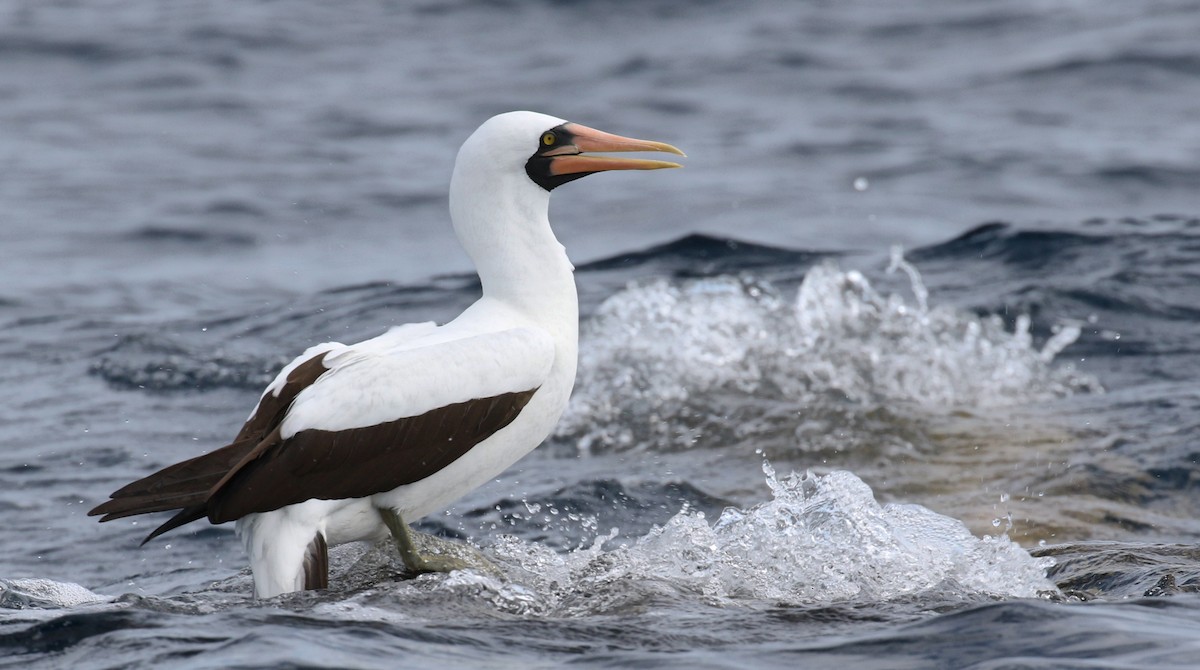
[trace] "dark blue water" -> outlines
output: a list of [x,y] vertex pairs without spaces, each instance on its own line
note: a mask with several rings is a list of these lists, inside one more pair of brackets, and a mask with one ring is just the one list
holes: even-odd
[[[1002,2],[981,5],[928,1],[913,3],[446,2],[428,4],[17,2],[0,5],[0,204],[0,667],[562,667],[1194,667],[1200,657],[1200,418],[1200,201],[1200,125],[1200,2]],[[137,548],[151,520],[97,524],[84,513],[122,483],[227,441],[277,367],[315,341],[354,341],[406,321],[452,318],[479,290],[449,230],[444,195],[456,146],[488,115],[525,107],[608,130],[672,142],[690,153],[684,171],[598,176],[556,191],[551,219],[578,268],[583,315],[579,382],[565,418],[546,446],[419,529],[480,548],[502,574],[459,573],[399,582],[386,551],[349,546],[335,553],[332,589],[254,602],[241,549],[229,526],[187,528]]]

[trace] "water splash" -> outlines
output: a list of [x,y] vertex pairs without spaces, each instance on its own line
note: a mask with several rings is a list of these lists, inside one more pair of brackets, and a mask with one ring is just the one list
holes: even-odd
[[97,594],[78,584],[39,578],[20,578],[16,579],[0,579],[0,610],[9,609],[60,609],[107,602],[113,599]]
[[447,580],[439,588],[483,592],[492,604],[511,613],[560,616],[593,615],[625,607],[649,597],[699,597],[718,605],[749,604],[762,601],[809,606],[851,602],[880,602],[899,598],[976,599],[983,597],[1038,597],[1056,593],[1056,587],[1045,577],[1054,560],[1034,558],[1005,536],[975,538],[961,522],[913,504],[878,504],[869,486],[850,472],[837,471],[824,475],[794,473],[779,479],[768,464],[765,468],[773,499],[747,509],[727,508],[711,526],[701,513],[685,509],[635,542],[606,551],[603,547],[617,532],[597,538],[590,547],[563,554],[509,536],[486,550],[512,578],[509,582],[467,573]]
[[759,408],[777,402],[802,415],[822,406],[849,404],[866,408],[909,403],[933,412],[955,407],[990,407],[1028,403],[1101,388],[1097,380],[1053,359],[1081,333],[1077,326],[1065,325],[1039,349],[1034,344],[1028,316],[1020,316],[1010,332],[999,316],[980,316],[945,306],[931,306],[919,272],[894,250],[891,270],[907,273],[915,303],[899,295],[880,295],[859,271],[843,271],[831,260],[810,269],[791,304],[768,283],[730,276],[676,284],[660,279],[634,284],[604,302],[583,329],[577,390],[557,434],[588,448],[687,448],[699,434],[722,430],[729,422],[728,397],[752,395]]
[[[330,552],[333,591],[325,593],[302,592],[283,596],[273,604],[309,610],[318,602],[324,611],[340,618],[376,618],[376,611],[394,619],[398,601],[406,612],[458,610],[457,616],[481,616],[479,607],[522,617],[584,617],[629,612],[664,602],[697,603],[723,608],[785,605],[814,606],[881,603],[901,599],[913,603],[971,602],[989,598],[1042,597],[1058,593],[1045,574],[1055,559],[1032,557],[1005,536],[976,538],[961,522],[913,504],[878,504],[870,487],[849,471],[778,477],[769,464],[763,464],[771,499],[748,508],[727,507],[711,525],[704,514],[686,506],[666,522],[636,538],[622,539],[618,529],[594,535],[589,545],[562,553],[539,541],[501,535],[481,551],[500,571],[469,570],[396,582],[401,566],[391,543],[340,545]],[[133,607],[185,614],[203,614],[253,603],[248,569],[196,593],[145,597],[128,594],[119,598],[97,595],[76,584],[39,580],[0,580],[0,609],[50,609],[97,605],[115,608]],[[476,552],[472,548],[455,543],[456,551]],[[428,536],[417,537],[423,542],[444,542]]]
[[801,332],[806,373],[855,401],[907,401],[930,407],[961,406],[993,406],[1026,403],[1068,395],[1081,390],[1099,390],[1098,382],[1067,365],[1051,367],[1054,356],[1080,335],[1078,326],[1064,326],[1041,350],[1034,346],[1028,315],[1019,316],[1011,333],[998,315],[982,317],[945,306],[927,307],[928,294],[915,267],[894,258],[892,267],[907,273],[918,304],[912,306],[900,295],[881,296],[858,271],[842,272],[830,262],[813,268],[799,289],[795,316]]

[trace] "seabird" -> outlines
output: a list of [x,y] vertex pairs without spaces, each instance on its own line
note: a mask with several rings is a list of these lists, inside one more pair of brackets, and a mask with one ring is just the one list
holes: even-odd
[[590,152],[682,152],[671,145],[613,135],[547,115],[524,111],[495,115],[476,130],[460,148],[452,174],[449,202],[454,232],[477,268],[483,296],[455,319],[440,327],[431,322],[398,326],[377,337],[352,345],[330,342],[311,347],[280,371],[230,445],[170,466],[119,489],[88,515],[103,515],[100,521],[169,510],[179,511],[147,536],[142,544],[171,529],[205,518],[214,525],[233,521],[248,554],[258,598],[328,586],[328,546],[392,536],[410,572],[453,570],[462,565],[444,556],[421,556],[414,548],[405,523],[442,508],[506,469],[545,440],[566,406],[576,373],[578,313],[573,267],[548,222],[549,197],[553,188],[587,175],[608,170],[646,170],[681,167],[674,162],[596,155]]

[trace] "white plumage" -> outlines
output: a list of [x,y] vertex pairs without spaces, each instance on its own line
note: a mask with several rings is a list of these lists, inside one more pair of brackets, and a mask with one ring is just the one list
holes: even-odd
[[[91,513],[106,515],[102,520],[166,509],[182,510],[150,536],[205,516],[215,523],[234,519],[249,556],[258,597],[323,585],[325,544],[378,539],[397,531],[385,523],[386,512],[411,521],[443,507],[503,471],[542,442],[555,426],[567,403],[576,372],[578,313],[573,267],[551,229],[548,217],[550,189],[580,176],[606,170],[678,167],[674,163],[580,155],[587,151],[679,151],[668,145],[618,137],[533,112],[513,112],[488,119],[464,144],[457,158],[450,188],[450,211],[456,234],[479,272],[484,295],[457,318],[441,327],[430,323],[409,324],[356,344],[327,343],[311,347],[283,369],[264,392],[237,441],[220,451],[172,466],[122,489]],[[372,458],[394,453],[402,464],[394,475],[376,470],[356,472],[352,454]],[[482,435],[453,422],[470,411],[474,423],[493,426]],[[396,435],[419,436],[425,443],[395,444]],[[375,482],[359,492],[354,477]]]

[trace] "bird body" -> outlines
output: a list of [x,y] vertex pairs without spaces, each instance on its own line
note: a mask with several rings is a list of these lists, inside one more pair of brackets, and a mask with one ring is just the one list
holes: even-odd
[[409,324],[356,344],[326,343],[311,347],[279,372],[231,445],[169,467],[116,491],[110,500],[91,511],[107,520],[163,510],[180,510],[146,539],[206,516],[211,523],[234,521],[250,560],[258,597],[327,586],[327,546],[394,535],[403,552],[407,534],[401,519],[415,519],[442,508],[506,469],[548,437],[565,408],[574,380],[577,360],[578,306],[572,266],[551,229],[548,216],[550,190],[562,183],[599,170],[675,167],[674,163],[580,155],[587,150],[680,152],[669,145],[622,138],[533,112],[515,112],[491,118],[462,145],[451,180],[450,211],[456,234],[479,272],[484,295],[454,320],[440,327],[430,323]]
[[[563,411],[574,380],[576,351],[571,338],[556,340],[544,329],[502,304],[483,298],[455,320],[441,327],[420,328],[415,337],[406,337],[408,326],[356,345],[335,347],[325,355],[325,364],[333,366],[309,390],[298,395],[280,429],[284,441],[305,430],[346,431],[422,415],[435,408],[533,390],[533,395],[510,423],[481,441],[460,457],[423,478],[369,496],[326,500],[310,499],[273,510],[248,514],[236,520],[236,529],[245,546],[256,580],[256,590],[260,598],[304,588],[303,559],[316,533],[323,534],[328,545],[385,538],[389,530],[375,510],[379,508],[394,509],[403,519],[417,519],[444,507],[506,469],[545,439]],[[271,583],[258,584],[260,574]],[[470,379],[469,389],[459,382]]]

